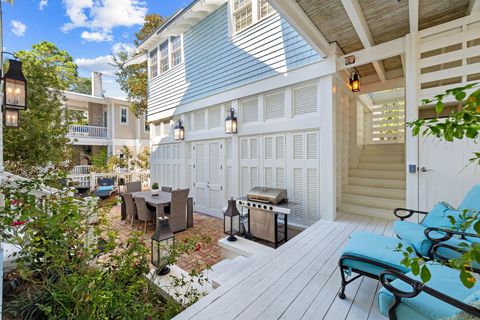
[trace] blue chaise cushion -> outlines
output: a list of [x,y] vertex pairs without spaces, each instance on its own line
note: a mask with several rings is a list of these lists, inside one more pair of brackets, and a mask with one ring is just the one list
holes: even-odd
[[460,210],[456,210],[448,204],[444,202],[440,202],[435,205],[433,209],[426,215],[421,224],[427,227],[452,228],[452,224],[449,218],[450,215],[457,221],[459,221],[459,218],[462,213]]
[[402,239],[408,242],[409,246],[413,247],[418,254],[424,256],[428,256],[431,248],[434,243],[427,238],[426,239],[425,233],[426,227],[420,224],[408,221],[395,221],[393,227],[395,234]]
[[[404,298],[396,310],[397,319],[428,320],[449,318],[457,314],[460,310],[432,296],[425,293],[420,293],[417,297],[408,299]],[[446,294],[460,301],[465,301],[471,295],[480,290],[480,284],[477,283],[473,288],[469,289],[462,284],[459,277],[459,271],[449,268],[445,266],[429,264],[429,269],[432,275],[431,280],[426,285],[436,290]],[[382,288],[379,293],[378,299],[379,309],[382,314],[388,316],[389,307],[393,303],[394,299],[393,294],[384,288]],[[391,285],[401,290],[411,292],[411,287],[400,280],[394,280]],[[416,280],[420,280],[418,276],[414,276],[411,272],[406,275]]]
[[113,187],[112,185],[110,186],[99,186],[97,189],[97,191],[113,191]]
[[480,211],[480,185],[475,185],[475,186],[471,188],[458,208],[460,210],[471,210]]
[[[399,263],[403,258],[403,253],[395,251],[395,250],[400,242],[405,246],[409,245],[404,241],[391,237],[386,237],[366,232],[354,232],[351,236],[342,253],[342,256],[349,255],[357,257],[364,258],[385,264],[389,267],[405,273],[410,271],[409,269]],[[360,270],[374,275],[378,275],[386,269],[364,262],[348,259],[342,260],[342,265],[352,269]]]

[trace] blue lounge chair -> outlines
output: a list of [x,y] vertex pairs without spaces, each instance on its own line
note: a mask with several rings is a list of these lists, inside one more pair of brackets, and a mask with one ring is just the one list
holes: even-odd
[[[379,293],[378,300],[380,312],[394,320],[407,320],[416,319],[420,320],[449,319],[456,316],[461,315],[460,319],[464,319],[465,313],[480,318],[480,283],[478,282],[470,289],[464,286],[460,280],[459,271],[437,263],[428,262],[428,267],[432,276],[430,281],[426,284],[422,283],[419,277],[409,273],[405,274],[396,270],[385,270],[380,276],[380,280],[383,286]],[[480,236],[476,234],[463,233],[446,229],[445,233],[449,237],[461,235],[465,238],[474,238],[478,240]],[[437,228],[432,228],[429,232],[438,232]],[[455,248],[454,250],[461,251],[465,249]],[[479,270],[473,269],[477,274]],[[438,253],[434,247],[434,252]],[[443,256],[443,260],[448,259]]]
[[[430,212],[426,212],[408,209],[398,208],[393,213],[401,220],[394,223],[394,232],[400,238],[409,242],[419,255],[432,258],[433,254],[432,249],[436,242],[443,242],[449,246],[458,247],[461,242],[469,241],[480,242],[476,239],[469,237],[462,239],[451,237],[448,240],[442,239],[444,234],[438,233],[436,237],[431,233],[432,237],[428,238],[425,233],[427,228],[431,228],[452,229],[453,227],[449,219],[449,215],[453,217],[458,221],[461,214],[466,210],[471,211],[480,211],[480,185],[476,185],[468,192],[458,209],[454,209],[447,204],[442,202],[436,205]],[[424,219],[419,223],[404,220],[416,213],[425,215]],[[441,250],[443,255],[450,258],[457,256],[447,249],[448,246],[444,246]],[[473,232],[473,226],[467,232]],[[402,212],[407,212],[407,214],[402,214]]]
[[112,195],[114,191],[114,179],[112,178],[99,178],[98,181],[96,189],[94,192],[94,195],[102,199],[106,198]]

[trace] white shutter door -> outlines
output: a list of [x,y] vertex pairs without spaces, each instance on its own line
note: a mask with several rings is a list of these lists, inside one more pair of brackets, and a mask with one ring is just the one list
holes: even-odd
[[210,109],[209,110],[209,128],[217,128],[221,127],[222,124],[221,119],[221,111],[220,107],[215,107]]
[[194,119],[195,128],[193,129],[198,130],[202,130],[206,129],[206,114],[205,110],[199,110],[201,111],[196,111],[194,115],[195,121]]
[[284,188],[285,184],[284,177],[284,171],[286,166],[285,151],[285,134],[280,134],[278,135],[268,136],[264,136],[264,182],[263,186],[269,187]]
[[258,121],[258,100],[259,99],[255,98],[254,99],[246,100],[241,102],[242,118],[243,123],[246,123]]
[[240,174],[241,182],[240,182],[242,194],[246,194],[252,187],[259,185],[260,181],[262,181],[259,177],[259,137],[249,137],[247,138],[240,138]]
[[316,112],[318,108],[317,85],[315,84],[301,87],[293,89],[293,112],[295,116],[309,113]]
[[270,94],[265,96],[265,119],[268,120],[280,118],[283,118],[285,115],[285,95],[283,91],[278,93]]

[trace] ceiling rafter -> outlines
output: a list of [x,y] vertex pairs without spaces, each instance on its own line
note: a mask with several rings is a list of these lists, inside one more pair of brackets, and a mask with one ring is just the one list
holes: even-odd
[[409,15],[410,33],[418,32],[419,28],[419,1],[417,0],[408,0],[409,10]]
[[[366,20],[358,0],[342,0],[342,3],[352,23],[356,32],[364,47],[367,48],[374,46],[374,41]],[[383,66],[380,60],[372,62],[378,76],[382,82],[386,81],[386,74]]]
[[321,33],[307,15],[300,7],[296,1],[288,0],[268,0],[272,7],[306,40],[322,57],[326,57],[332,54],[332,50],[330,44]]
[[480,1],[478,0],[470,0],[469,6],[467,12],[467,14],[471,14],[476,12],[480,12]]

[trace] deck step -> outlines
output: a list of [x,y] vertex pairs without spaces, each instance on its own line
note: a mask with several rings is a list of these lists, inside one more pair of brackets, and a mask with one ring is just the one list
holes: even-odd
[[405,190],[403,189],[381,188],[361,186],[349,185],[345,185],[343,188],[343,193],[346,193],[356,195],[375,196],[388,199],[397,200],[406,200]]
[[392,163],[404,163],[404,161],[403,157],[401,157],[394,155],[376,155],[362,154],[360,157],[360,163],[371,162]]
[[364,186],[371,187],[375,187],[395,189],[405,189],[406,187],[406,182],[405,180],[383,179],[365,178],[357,177],[349,177],[348,182],[349,180],[349,185]]
[[401,143],[396,143],[392,144],[372,144],[364,145],[362,149],[366,152],[373,151],[379,151],[383,152],[390,151],[396,151],[401,152],[405,150],[405,144]]
[[391,170],[350,170],[349,177],[374,178],[389,179],[400,180],[406,180],[405,173],[406,172]]
[[345,203],[355,205],[359,205],[364,207],[381,209],[388,210],[392,210],[401,207],[405,207],[405,200],[398,200],[383,198],[376,196],[355,195],[355,194],[344,193],[342,200]]
[[370,208],[362,206],[344,203],[343,203],[341,208],[343,213],[352,214],[359,215],[357,214],[363,215],[372,216],[380,218],[392,219],[395,218],[392,210],[387,210],[375,208]]
[[366,163],[359,163],[358,165],[358,169],[365,170],[386,170],[391,171],[389,170],[400,171],[405,172],[405,164],[401,163],[389,163],[373,162],[370,162]]
[[243,269],[248,267],[249,262],[248,258],[242,256],[238,256],[231,259],[225,259],[216,264],[212,266],[208,277],[211,281],[213,288],[217,288],[232,278],[237,274],[240,273]]

